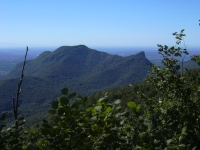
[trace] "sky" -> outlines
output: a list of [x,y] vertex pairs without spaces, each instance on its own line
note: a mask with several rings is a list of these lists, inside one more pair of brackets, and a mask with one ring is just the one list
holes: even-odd
[[65,45],[70,46],[82,44],[92,48],[99,47],[155,47],[159,44],[172,46],[175,45],[175,39],[172,35],[173,32],[180,32],[181,29],[185,29],[186,36],[184,39],[187,47],[200,47],[200,0],[139,0],[56,0],[0,0],[0,47],[24,47],[28,46],[43,47],[57,47]]

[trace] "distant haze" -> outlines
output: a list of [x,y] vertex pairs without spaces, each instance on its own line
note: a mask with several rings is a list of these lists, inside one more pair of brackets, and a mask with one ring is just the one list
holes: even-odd
[[[89,48],[104,52],[106,52],[113,55],[128,56],[139,53],[139,52],[144,51],[147,58],[147,59],[151,60],[156,59],[162,59],[162,57],[159,53],[158,55],[158,48],[154,47],[115,47],[89,47]],[[22,48],[0,48],[0,60],[3,59],[1,56],[2,53],[10,55],[14,55],[23,61],[26,48],[26,47]],[[35,58],[43,52],[46,51],[53,51],[60,47],[29,47],[29,50],[27,58],[29,59],[33,59]],[[187,60],[193,55],[200,55],[200,48],[189,48],[188,50],[189,54],[190,55],[185,58]]]

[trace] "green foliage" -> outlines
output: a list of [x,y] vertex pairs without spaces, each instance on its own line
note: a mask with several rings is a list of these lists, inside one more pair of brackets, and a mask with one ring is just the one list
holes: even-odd
[[6,142],[3,135],[2,134],[3,132],[2,131],[5,126],[6,126],[5,123],[6,115],[8,114],[4,113],[3,113],[0,118],[0,146],[1,148],[5,148],[5,144]]
[[147,112],[149,116],[151,123],[149,126],[149,136],[153,135],[146,144],[151,145],[152,142],[157,143],[157,148],[164,149],[196,149],[200,148],[199,141],[200,141],[199,120],[200,109],[199,100],[199,93],[198,89],[200,82],[200,78],[194,74],[187,70],[181,74],[178,71],[181,66],[177,64],[178,60],[176,58],[188,53],[186,49],[179,46],[185,34],[183,34],[183,30],[181,30],[180,34],[174,33],[173,35],[177,38],[176,46],[169,48],[165,45],[158,45],[160,54],[163,56],[163,60],[164,68],[162,69],[159,67],[152,65],[153,71],[148,77],[147,82],[151,83],[161,95],[159,97],[149,98],[144,98],[146,101],[146,105],[150,105],[151,109]]
[[22,149],[22,147],[26,139],[24,132],[24,125],[25,121],[23,116],[19,117],[18,120],[18,129],[16,129],[15,125],[13,125],[5,130],[6,129],[2,129],[6,127],[5,125],[6,113],[5,113],[1,115],[0,122],[0,145],[1,149],[12,149],[10,150],[17,149]]
[[84,107],[87,100],[87,97],[81,98],[77,98],[74,103],[69,103],[70,99],[76,95],[73,93],[68,95],[68,90],[64,89],[63,88],[62,92],[65,96],[58,98],[58,101],[52,102],[52,109],[48,112],[53,116],[49,121],[43,120],[41,128],[39,132],[40,136],[35,142],[39,149],[105,149],[116,149],[122,147],[125,149],[129,149],[132,144],[131,139],[132,139],[131,132],[126,132],[127,130],[131,131],[133,124],[129,122],[127,116],[129,111],[122,111],[120,106],[121,102],[120,100],[117,100],[112,103],[107,103],[107,96],[101,98],[95,103],[91,105]]

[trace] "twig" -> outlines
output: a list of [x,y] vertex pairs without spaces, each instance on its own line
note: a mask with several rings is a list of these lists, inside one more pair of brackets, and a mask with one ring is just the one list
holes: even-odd
[[24,70],[26,62],[26,59],[28,51],[28,46],[26,52],[25,56],[22,70],[21,74],[21,78],[18,85],[17,91],[16,102],[14,97],[13,99],[13,108],[15,123],[15,127],[17,131],[18,128],[18,112],[19,100],[19,96],[21,92],[21,87],[24,75]]

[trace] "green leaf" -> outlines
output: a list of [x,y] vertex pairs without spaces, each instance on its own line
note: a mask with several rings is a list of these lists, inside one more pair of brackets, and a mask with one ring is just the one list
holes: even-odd
[[61,107],[61,108],[58,109],[58,115],[61,116],[65,113],[65,109]]
[[102,106],[97,106],[94,108],[98,111],[100,111],[102,108]]
[[114,127],[109,130],[113,131],[117,131],[119,129],[116,127]]
[[193,149],[191,150],[196,150],[197,146],[193,147]]
[[186,136],[185,135],[181,135],[179,138],[179,142],[184,142],[186,140]]
[[157,144],[161,143],[160,142],[160,140],[154,139],[154,143]]
[[76,101],[77,104],[80,105],[84,103],[84,102],[82,98],[78,98]]
[[180,144],[179,147],[184,148],[187,146],[184,144]]
[[67,95],[68,93],[68,88],[63,88],[61,91],[61,92],[63,95]]
[[91,119],[92,121],[96,121],[97,120],[97,116],[93,116]]
[[7,113],[3,113],[1,116],[0,120],[4,121],[6,119]]
[[167,145],[171,145],[169,144],[174,140],[170,139],[168,140],[167,141]]
[[69,99],[74,98],[76,96],[76,92],[73,92],[75,93],[72,93],[69,95]]
[[90,112],[93,108],[94,107],[87,107],[86,110],[86,112]]
[[55,110],[49,110],[48,113],[53,115],[57,112]]
[[44,123],[48,123],[48,121],[44,119],[43,120]]
[[97,111],[94,107],[92,110],[93,115],[94,113],[95,115]]
[[121,116],[127,115],[128,114],[127,110],[126,112],[118,113],[114,116],[117,118]]
[[52,103],[52,107],[53,109],[57,109],[58,107],[58,101],[53,101]]
[[107,114],[108,113],[113,109],[111,107],[107,107],[106,110]]
[[129,114],[129,112],[127,111],[120,113],[120,116],[123,116]]
[[139,112],[141,108],[141,105],[138,105],[136,108],[136,112]]
[[7,130],[8,132],[12,130],[12,128],[7,128]]
[[120,121],[120,125],[123,125],[124,123],[124,119]]
[[126,104],[130,107],[128,108],[136,108],[136,103],[132,101],[131,101]]
[[68,98],[63,96],[64,97],[60,97],[60,99],[59,99],[61,104],[67,105],[69,103],[69,99]]
[[87,97],[86,96],[83,98],[84,104],[87,100]]
[[187,127],[186,126],[182,128],[181,136],[182,135],[187,135],[186,131],[187,129]]
[[101,98],[96,102],[101,102],[107,99],[104,97],[102,98]]
[[120,104],[121,102],[121,100],[119,99],[114,102],[115,106],[116,104]]

